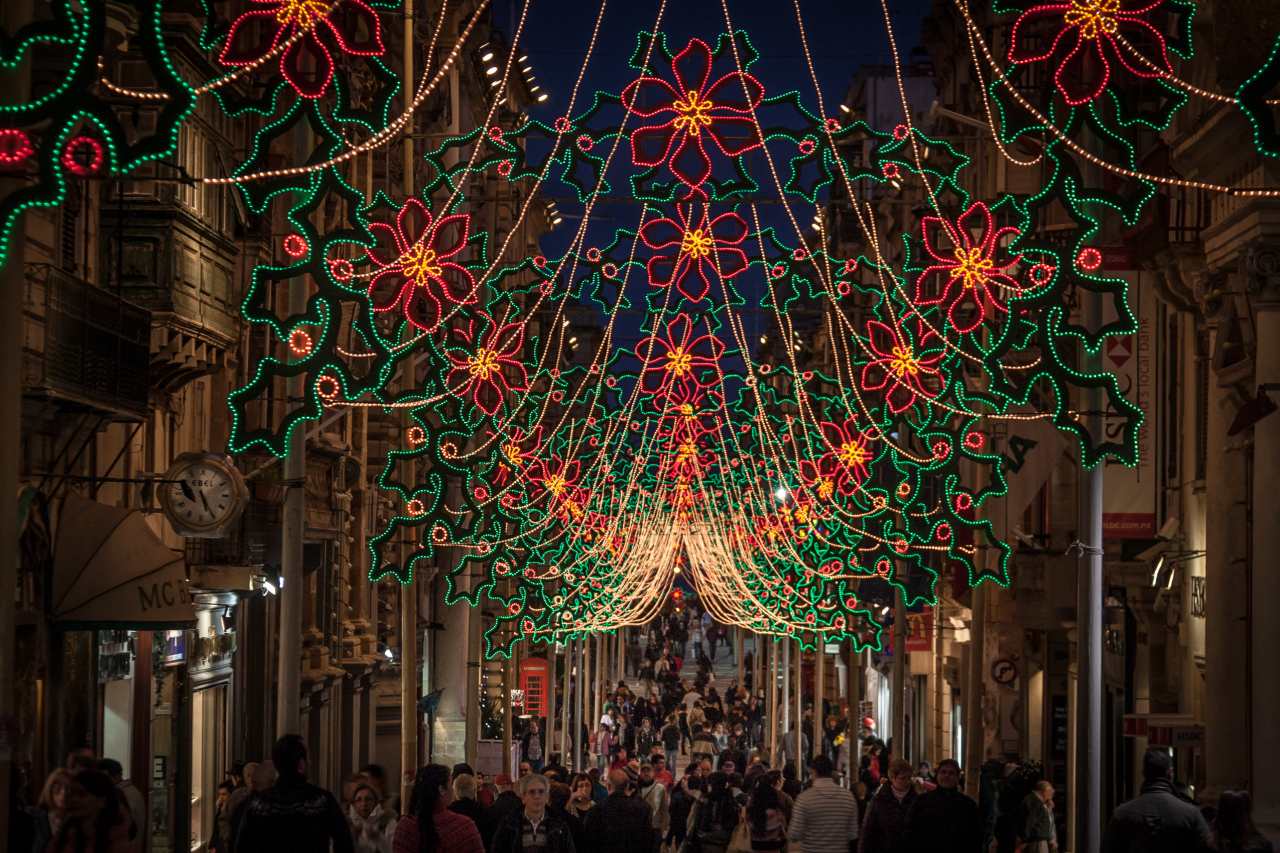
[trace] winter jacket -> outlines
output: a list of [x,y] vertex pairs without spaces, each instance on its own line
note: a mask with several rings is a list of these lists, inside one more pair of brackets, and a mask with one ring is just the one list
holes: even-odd
[[393,839],[397,821],[395,814],[379,806],[375,807],[368,818],[361,818],[356,812],[354,806],[349,807],[347,816],[357,853],[391,853]]
[[278,853],[282,850],[327,850],[332,839],[334,853],[353,853],[353,842],[348,825],[335,798],[328,791],[300,780],[287,782],[283,780],[274,787],[246,801],[234,848],[241,853]]
[[859,853],[907,853],[912,849],[906,844],[907,816],[918,796],[914,788],[910,789],[900,801],[889,782],[882,784],[870,801],[865,816],[858,849]]
[[657,849],[658,839],[653,827],[649,806],[640,798],[615,791],[609,794],[605,801],[592,809],[588,814],[585,821],[584,834],[590,849],[581,853],[652,853]]
[[[522,853],[523,824],[526,817],[522,809],[505,817],[502,823],[497,827],[488,853]],[[576,853],[571,826],[568,817],[547,809],[544,814],[544,820],[546,832],[546,853]]]
[[1026,841],[1056,841],[1056,829],[1054,825],[1053,813],[1037,792],[1032,792],[1025,797],[1022,803],[1022,811],[1025,816],[1021,838]]
[[1139,796],[1119,806],[1114,813],[1104,835],[1102,849],[1103,853],[1199,853],[1210,849],[1210,830],[1198,808],[1176,794],[1170,781],[1162,779],[1145,783]]
[[640,787],[638,794],[650,808],[653,829],[661,834],[665,834],[668,827],[669,816],[668,793],[665,785],[656,780],[647,786]]
[[906,815],[908,841],[907,850],[935,853],[977,853],[981,852],[983,835],[978,807],[974,800],[958,790],[939,787],[918,796]]

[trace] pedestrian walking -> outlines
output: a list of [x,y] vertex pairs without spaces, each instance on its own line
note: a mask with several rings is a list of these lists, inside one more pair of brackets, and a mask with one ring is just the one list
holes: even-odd
[[689,816],[688,831],[682,850],[686,853],[725,853],[739,821],[740,810],[729,787],[729,777],[721,772],[712,772],[704,781],[703,789],[694,804]]
[[956,760],[947,758],[938,763],[935,778],[936,788],[919,795],[907,814],[908,850],[935,853],[981,853],[983,837],[983,830],[977,803],[959,789],[960,767]]
[[469,818],[448,810],[452,797],[449,785],[450,770],[443,765],[431,764],[417,770],[410,799],[409,813],[399,820],[393,838],[393,853],[484,853],[484,846],[476,825]]
[[[104,758],[98,764],[98,769],[107,774],[120,793],[123,802],[128,811],[133,824],[132,839],[140,839],[144,832],[148,823],[144,798],[138,788],[132,782],[123,780],[123,768],[119,761],[109,758]],[[222,827],[221,836],[225,841],[229,839],[229,816]],[[224,842],[223,850],[230,849]],[[219,822],[223,821],[220,813]]]
[[366,782],[359,782],[354,790],[347,817],[353,838],[356,853],[392,853],[392,842],[397,822],[394,814],[382,807],[378,792]]
[[1179,795],[1173,784],[1172,761],[1167,751],[1149,748],[1143,759],[1144,783],[1139,796],[1119,806],[1111,818],[1104,835],[1102,849],[1103,853],[1142,853],[1149,850],[1164,853],[1181,853],[1185,851],[1201,851],[1209,848],[1211,832],[1198,807]]
[[[761,777],[752,788],[745,814],[749,832],[750,850],[754,853],[765,851],[779,851],[786,848],[788,825],[779,791]],[[847,845],[843,853],[849,853]]]
[[868,805],[859,842],[859,853],[911,853],[906,843],[907,815],[917,796],[913,783],[913,769],[909,763],[901,759],[893,759],[890,765],[888,782],[881,784]]
[[494,802],[489,808],[488,815],[493,832],[509,816],[523,808],[522,798],[515,792],[513,781],[509,774],[502,773],[495,776],[495,784],[499,792]]
[[[228,809],[230,798],[235,789],[235,785],[228,779],[219,784],[216,796],[214,822],[209,839],[205,846],[207,853],[227,853],[229,846],[229,840],[226,834],[229,821]],[[136,827],[132,831],[136,833]]]
[[534,773],[520,779],[517,788],[524,808],[507,816],[496,829],[490,853],[575,853],[576,849],[571,829],[567,819],[556,814],[547,807],[550,790],[549,781],[542,774]]
[[307,749],[300,735],[288,734],[278,739],[273,747],[272,758],[278,778],[271,788],[246,801],[234,847],[240,853],[278,853],[282,850],[326,850],[332,841],[334,853],[352,853],[354,848],[348,825],[336,800],[331,793],[307,782]]
[[63,768],[58,768],[51,772],[46,779],[32,814],[34,821],[34,841],[32,850],[43,853],[57,834],[67,817],[68,798],[74,782],[71,772]]
[[528,727],[521,740],[521,752],[522,760],[528,762],[532,771],[541,772],[544,761],[544,747],[538,719],[534,718],[529,721]]
[[1023,853],[1051,853],[1057,848],[1056,837],[1056,827],[1053,809],[1054,787],[1046,780],[1040,780],[1022,802],[1023,820],[1023,830],[1018,834],[1023,843]]
[[139,841],[129,839],[132,821],[122,798],[109,776],[97,770],[80,770],[74,777],[67,789],[66,815],[47,849],[48,853],[80,853],[87,850],[96,853],[136,853],[140,848]]
[[493,831],[487,810],[478,801],[478,785],[475,775],[464,773],[454,777],[451,785],[453,800],[448,806],[449,810],[471,819],[476,826],[487,848],[492,839]]
[[631,780],[624,770],[614,769],[607,774],[608,797],[588,814],[585,824],[586,853],[652,853],[658,846],[648,805],[641,799],[630,794]]
[[836,785],[832,779],[833,765],[827,756],[818,756],[809,763],[813,783],[795,799],[787,834],[793,853],[848,853],[852,842],[859,838],[857,803],[848,791]]
[[1251,799],[1247,791],[1226,790],[1221,794],[1213,826],[1214,849],[1220,853],[1274,853],[1273,844],[1259,833],[1253,821]]
[[638,787],[638,795],[649,807],[651,815],[651,824],[657,837],[661,838],[665,835],[669,827],[669,796],[666,786],[656,778],[654,766],[648,762],[640,764]]

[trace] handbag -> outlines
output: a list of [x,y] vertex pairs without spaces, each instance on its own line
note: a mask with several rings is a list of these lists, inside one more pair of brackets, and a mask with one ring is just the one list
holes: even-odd
[[749,824],[744,820],[740,820],[733,832],[726,849],[726,853],[751,853],[752,849],[751,836]]

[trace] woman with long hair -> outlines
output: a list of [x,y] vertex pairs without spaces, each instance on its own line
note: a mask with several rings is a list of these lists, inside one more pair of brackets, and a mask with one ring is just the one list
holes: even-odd
[[772,785],[762,781],[753,787],[750,799],[746,809],[746,818],[749,824],[751,847],[751,851],[777,851],[785,849],[787,824],[778,790]]
[[137,843],[129,839],[131,820],[123,807],[118,789],[106,774],[95,770],[85,770],[75,775],[68,790],[66,816],[48,849],[53,853],[135,853],[139,848]]
[[393,839],[392,853],[484,853],[484,847],[477,827],[471,819],[447,809],[452,797],[449,781],[450,770],[442,765],[432,764],[420,769],[416,775],[410,801],[409,813],[397,823]]
[[58,832],[67,814],[67,803],[73,782],[73,775],[66,769],[58,768],[48,775],[32,813],[35,823],[35,840],[33,849],[43,851]]
[[1213,831],[1216,850],[1220,853],[1272,853],[1274,847],[1256,828],[1251,815],[1252,806],[1249,792],[1242,790],[1226,790],[1220,796],[1217,813],[1213,823]]

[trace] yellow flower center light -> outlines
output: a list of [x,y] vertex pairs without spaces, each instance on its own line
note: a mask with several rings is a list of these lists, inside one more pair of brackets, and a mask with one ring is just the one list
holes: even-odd
[[440,278],[442,274],[442,268],[437,259],[437,253],[432,249],[424,247],[421,243],[416,243],[404,254],[401,266],[404,275],[418,286],[422,286],[426,284],[429,278]]
[[688,255],[694,260],[698,260],[708,257],[713,245],[713,239],[709,230],[697,229],[690,231],[684,231],[681,242],[681,252]]
[[889,365],[893,374],[899,378],[903,378],[908,375],[915,376],[919,371],[919,364],[910,346],[906,345],[899,346],[895,345],[892,349]]
[[483,348],[467,359],[467,367],[469,375],[483,381],[489,379],[491,375],[499,371],[498,355],[495,351]]
[[832,496],[834,492],[834,482],[829,478],[823,478],[817,485],[817,494],[820,499],[829,500]]
[[686,93],[685,99],[678,99],[672,104],[678,115],[674,121],[675,127],[694,136],[700,135],[701,129],[712,125],[712,118],[710,114],[713,104],[709,99],[702,98],[698,92],[691,91]]
[[275,18],[282,25],[295,25],[304,30],[311,30],[318,22],[326,17],[331,10],[331,6],[323,0],[283,0],[275,11]]
[[503,454],[509,463],[514,467],[520,467],[523,462],[523,453],[519,445],[512,442],[502,445],[502,450]]
[[951,280],[962,279],[962,287],[971,288],[981,284],[985,285],[994,268],[994,264],[992,260],[983,256],[982,249],[977,246],[968,250],[961,248],[955,248],[954,255],[957,265],[951,269],[950,276]]
[[682,442],[677,449],[677,461],[684,463],[688,463],[695,459],[697,455],[697,446],[692,442]]
[[851,441],[842,445],[837,452],[837,457],[846,467],[851,468],[864,465],[870,460],[871,456],[867,449],[860,443]]
[[1115,16],[1120,10],[1120,0],[1072,0],[1072,8],[1065,13],[1064,18],[1067,25],[1078,27],[1082,38],[1093,40],[1103,35],[1112,35],[1118,31],[1118,23]]
[[546,479],[544,484],[546,489],[555,496],[558,497],[564,493],[568,485],[566,480],[561,474],[554,474]]
[[677,347],[669,352],[667,356],[668,362],[665,368],[677,377],[683,377],[687,375],[691,372],[692,364],[692,353],[685,351],[682,347]]

